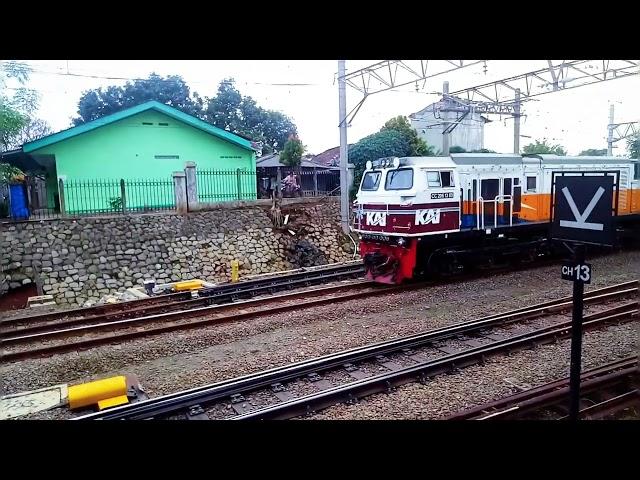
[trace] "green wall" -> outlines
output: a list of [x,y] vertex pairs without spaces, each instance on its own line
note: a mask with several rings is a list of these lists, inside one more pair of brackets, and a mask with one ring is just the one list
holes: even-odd
[[[146,111],[133,116],[34,151],[33,155],[54,154],[57,176],[67,182],[85,182],[131,180],[171,180],[172,171],[183,171],[186,160],[195,162],[198,170],[219,169],[230,170],[243,169],[255,173],[255,153],[183,123],[156,111]],[[146,186],[128,196],[127,206],[142,206],[151,202],[161,205],[173,202],[173,194],[161,185],[156,189],[152,186]],[[102,187],[87,187],[67,192],[65,198],[73,193],[82,196],[78,204],[85,203],[89,195],[99,197],[90,208],[108,207],[108,199],[118,194],[120,188]],[[237,182],[220,182],[221,194],[226,197],[233,198]],[[243,197],[255,198],[256,183],[243,181]],[[156,156],[177,156],[180,158],[156,158]],[[77,208],[71,208],[67,200],[67,211],[71,212]],[[155,194],[155,198],[149,200],[150,194]],[[146,198],[135,200],[136,196]]]

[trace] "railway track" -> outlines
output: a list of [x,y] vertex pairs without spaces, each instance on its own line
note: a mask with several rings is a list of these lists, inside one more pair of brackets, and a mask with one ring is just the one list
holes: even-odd
[[[211,289],[200,290],[198,298],[176,300],[163,303],[122,309],[133,302],[127,302],[114,311],[94,313],[84,309],[53,313],[54,320],[50,320],[46,315],[38,316],[33,323],[21,324],[29,317],[0,321],[0,345],[3,349],[2,357],[6,362],[77,350],[149,336],[235,321],[243,321],[262,316],[314,307],[326,304],[358,299],[367,296],[413,290],[453,281],[466,281],[483,276],[482,272],[464,276],[389,286],[361,279],[330,286],[300,290],[281,294],[272,294],[279,290],[292,289],[317,283],[333,281],[360,275],[364,270],[360,261],[326,268],[314,268],[281,277],[261,278],[236,284],[227,284]],[[250,300],[238,300],[247,296]],[[260,296],[269,292],[271,296]]]
[[[631,356],[582,373],[580,394],[581,400],[580,419],[597,419],[604,418],[631,406],[640,406],[640,393],[639,386],[640,374],[638,356]],[[534,388],[470,409],[458,412],[448,417],[447,420],[503,420],[545,418],[567,419],[569,388],[569,377]]]
[[275,275],[264,275],[240,282],[223,284],[199,290],[195,299],[190,291],[173,293],[120,303],[42,313],[33,315],[4,319],[0,321],[0,331],[23,328],[29,328],[31,333],[36,332],[38,327],[42,327],[40,331],[46,330],[50,325],[58,323],[68,326],[91,322],[98,323],[121,319],[217,304],[222,304],[266,294],[271,294],[281,291],[362,276],[365,272],[361,261],[354,261],[349,263],[300,269]]
[[[486,357],[550,342],[570,335],[571,322],[567,314],[571,308],[571,297],[559,299],[426,332],[341,352],[153,399],[84,416],[77,419],[129,419],[174,418],[203,419],[216,418],[241,419],[281,419],[297,417],[343,401],[354,401],[360,397],[391,389],[408,382],[427,381],[429,377],[483,361]],[[638,301],[622,301],[638,294],[638,282],[634,281],[585,293],[585,304],[591,309],[584,319],[584,329],[596,328],[611,323],[633,321],[638,318]],[[504,330],[518,328],[509,335],[504,336]],[[522,326],[530,328],[523,332]]]
[[176,331],[196,328],[228,322],[244,321],[265,315],[292,311],[374,295],[406,290],[406,286],[383,286],[367,281],[358,280],[338,285],[308,289],[236,302],[228,304],[189,308],[162,313],[97,323],[95,319],[75,319],[62,323],[21,328],[2,332],[0,343],[3,349],[2,358],[6,361],[13,361],[45,355],[89,348],[100,345]]

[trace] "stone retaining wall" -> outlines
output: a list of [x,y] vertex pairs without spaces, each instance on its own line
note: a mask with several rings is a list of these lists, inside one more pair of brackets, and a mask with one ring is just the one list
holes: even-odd
[[316,264],[339,262],[352,259],[353,243],[339,231],[339,204],[333,199],[320,202],[304,202],[293,205],[282,205],[282,215],[289,215],[289,222],[281,229],[275,229],[266,206],[249,206],[186,214],[155,214],[54,220],[0,225],[0,293],[36,281],[41,284],[44,293],[53,295],[57,303],[80,304],[123,289],[141,284],[145,278],[154,278],[158,283],[198,278],[216,282],[229,280],[231,259],[240,260],[240,275],[267,273]]

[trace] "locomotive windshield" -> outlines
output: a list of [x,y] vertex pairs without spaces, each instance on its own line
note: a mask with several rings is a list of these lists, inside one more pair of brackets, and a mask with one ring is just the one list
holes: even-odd
[[381,171],[371,171],[373,172],[368,172],[364,175],[362,183],[361,190],[370,191],[377,190],[380,182],[381,175]]
[[403,169],[391,170],[387,173],[385,187],[386,190],[402,190],[411,189],[413,186],[413,169],[409,168],[405,168]]

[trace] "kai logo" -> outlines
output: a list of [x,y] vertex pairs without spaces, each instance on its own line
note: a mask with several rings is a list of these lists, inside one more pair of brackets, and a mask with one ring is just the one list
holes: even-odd
[[415,216],[415,225],[425,225],[431,223],[436,224],[440,224],[440,209],[429,209],[427,210],[417,210]]
[[383,227],[386,226],[386,212],[366,212],[366,224],[370,226],[374,226],[378,225]]

